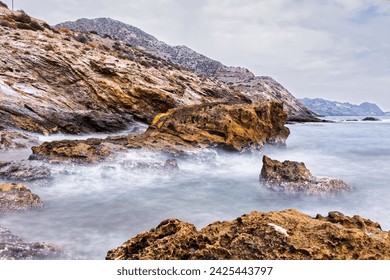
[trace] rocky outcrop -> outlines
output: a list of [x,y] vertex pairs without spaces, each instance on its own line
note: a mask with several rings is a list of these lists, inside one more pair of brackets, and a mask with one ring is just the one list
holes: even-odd
[[45,164],[28,161],[24,161],[4,162],[0,161],[0,179],[15,180],[29,181],[31,180],[46,179],[51,177],[51,171]]
[[26,186],[22,184],[8,183],[0,183],[0,214],[3,213],[18,211],[22,211],[43,206],[43,202],[37,195],[32,193]]
[[61,249],[59,247],[52,244],[44,243],[29,243],[25,241],[19,237],[13,234],[8,230],[0,227],[0,260],[41,260],[70,259],[70,257]]
[[54,161],[95,162],[106,159],[114,158],[116,152],[123,151],[129,148],[141,148],[162,151],[177,155],[199,148],[210,147],[220,147],[240,151],[250,148],[260,148],[266,143],[284,143],[290,131],[283,125],[287,117],[281,103],[269,102],[257,107],[244,104],[230,104],[214,103],[190,106],[172,109],[165,113],[157,115],[153,121],[151,126],[145,133],[137,135],[127,135],[111,137],[104,139],[93,139],[73,141],[66,140],[47,143],[32,148],[34,154],[29,159],[34,159]]
[[6,130],[2,130],[0,127],[0,151],[3,150],[9,150],[24,149],[29,148],[35,145],[39,144],[38,138],[36,136],[18,131]]
[[[127,129],[135,125],[134,120],[140,120],[149,124],[157,114],[163,113],[172,108],[211,102],[235,102],[251,103],[248,98],[219,81],[201,77],[192,72],[180,69],[166,61],[150,55],[128,45],[93,34],[79,34],[65,29],[55,30],[43,22],[33,18],[22,12],[13,12],[3,7],[0,7],[0,72],[0,115],[2,126],[47,134],[60,132],[75,134],[102,132],[113,132]],[[40,26],[40,28],[26,28],[29,26]]]
[[203,76],[215,78],[232,88],[241,92],[250,99],[255,102],[262,102],[268,100],[278,101],[283,103],[291,121],[319,121],[312,112],[303,105],[286,89],[272,78],[263,76],[257,77],[247,69],[239,67],[228,67],[219,62],[200,54],[185,46],[170,46],[163,42],[135,27],[109,18],[87,19],[83,18],[73,22],[67,22],[56,25],[59,28],[64,27],[84,32],[95,32],[103,36],[108,36],[125,42],[152,55],[173,63],[186,69],[189,69]]
[[309,194],[325,194],[338,192],[351,189],[351,187],[340,179],[320,178],[314,177],[306,167],[304,163],[289,161],[280,162],[276,160],[273,160],[264,155],[263,158],[263,165],[260,176],[260,181],[262,185],[274,190],[288,192],[290,193],[301,192]]
[[216,222],[198,231],[194,225],[175,219],[169,219],[162,222],[155,229],[142,233],[127,241],[117,248],[108,252],[106,259],[111,260],[219,260],[233,259],[238,260],[347,260],[355,259],[368,260],[390,259],[390,233],[382,231],[379,224],[358,216],[348,217],[336,212],[331,212],[327,218],[319,215],[314,219],[295,210],[284,210],[286,211],[264,213],[254,212],[242,216],[230,222]]
[[165,113],[156,116],[152,123],[160,132],[175,135],[187,142],[193,143],[196,145],[215,145],[239,151],[252,147],[262,147],[266,142],[271,143],[284,143],[289,133],[288,128],[284,126],[287,116],[281,103],[272,102],[256,107],[240,104],[208,104],[172,109]]

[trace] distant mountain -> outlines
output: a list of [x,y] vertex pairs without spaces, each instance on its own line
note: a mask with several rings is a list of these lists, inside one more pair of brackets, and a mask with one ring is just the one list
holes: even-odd
[[359,105],[355,105],[350,103],[343,103],[335,101],[331,101],[320,98],[311,99],[309,98],[303,98],[298,100],[307,107],[314,112],[319,115],[328,116],[384,116],[385,114],[376,104],[365,102]]
[[233,89],[241,92],[255,102],[259,101],[272,100],[282,101],[289,114],[290,120],[315,120],[315,115],[298,101],[290,92],[277,82],[269,77],[257,77],[247,69],[239,67],[228,67],[217,61],[200,54],[185,46],[171,46],[146,33],[138,28],[109,18],[99,18],[95,19],[79,19],[73,22],[66,22],[56,25],[56,28],[67,28],[73,30],[84,32],[92,32],[104,37],[110,37],[113,39],[120,40],[134,47],[186,69],[193,71],[197,74],[211,78],[215,78],[225,83]]

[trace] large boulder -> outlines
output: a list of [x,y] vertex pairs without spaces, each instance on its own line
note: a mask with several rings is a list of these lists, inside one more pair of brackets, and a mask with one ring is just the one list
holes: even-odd
[[0,183],[0,214],[9,212],[22,211],[43,206],[43,202],[38,195],[32,193],[26,186],[22,184],[8,183]]
[[313,176],[303,163],[292,161],[286,161],[282,162],[270,159],[270,158],[264,155],[263,158],[263,166],[260,175],[260,181],[263,186],[278,191],[291,192],[289,193],[301,192],[309,194],[325,194],[338,192],[351,189],[351,186],[339,179],[324,178],[320,178]]
[[162,222],[155,229],[142,233],[127,241],[117,248],[108,252],[106,259],[111,260],[201,260],[227,259],[246,260],[315,260],[390,259],[390,233],[382,231],[379,224],[358,216],[348,217],[336,212],[329,213],[329,217],[323,217],[319,214],[316,219],[294,210],[285,210],[285,211],[265,213],[253,212],[242,216],[230,222],[216,222],[198,231],[194,225],[175,219],[169,219]]
[[0,227],[0,260],[40,260],[63,259],[71,259],[62,249],[55,245],[47,243],[40,243],[36,242],[32,243],[25,242],[24,240],[17,236],[13,234],[8,230],[4,228]]
[[177,155],[199,148],[212,147],[221,147],[239,151],[243,151],[250,148],[260,148],[266,143],[284,143],[289,134],[288,128],[284,126],[287,116],[281,103],[273,102],[266,102],[260,106],[255,106],[247,104],[236,104],[214,103],[190,106],[169,110],[165,113],[157,115],[149,128],[145,133],[137,135],[125,135],[109,137],[105,139],[92,139],[71,141],[67,140],[43,143],[42,145],[32,148],[33,154],[29,159],[40,159],[52,161],[95,162],[114,157],[115,153],[131,148],[141,148],[167,152]]

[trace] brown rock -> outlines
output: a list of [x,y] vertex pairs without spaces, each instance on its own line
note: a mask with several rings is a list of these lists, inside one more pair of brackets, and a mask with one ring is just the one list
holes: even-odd
[[287,116],[283,109],[282,104],[274,102],[268,102],[258,107],[245,104],[210,104],[196,105],[169,110],[167,113],[157,115],[153,121],[151,126],[145,133],[137,135],[126,135],[110,137],[103,139],[93,139],[72,141],[66,140],[47,143],[32,148],[34,154],[29,159],[41,159],[53,161],[96,162],[114,156],[116,152],[123,151],[127,148],[141,148],[166,152],[177,155],[199,148],[217,146],[242,151],[248,148],[260,148],[266,143],[284,143],[289,133],[288,129],[284,125]]
[[306,167],[304,163],[289,161],[280,162],[276,160],[273,160],[264,155],[263,158],[263,166],[260,175],[260,180],[261,184],[273,190],[289,192],[303,192],[309,194],[324,194],[338,192],[351,189],[351,187],[340,179],[320,178],[314,177]]
[[251,105],[241,104],[204,104],[172,109],[167,112],[156,116],[152,123],[160,132],[174,135],[179,137],[185,141],[193,143],[197,145],[216,145],[240,151],[250,147],[262,147],[265,142],[280,143],[284,143],[290,131],[284,125],[288,115],[283,111],[283,107],[281,103],[273,102],[266,102],[256,108]]
[[22,184],[8,183],[2,183],[0,186],[0,213],[12,212],[17,211],[22,211],[43,206],[43,202],[37,195],[32,193],[26,186]]
[[148,232],[142,233],[127,241],[117,248],[108,252],[106,259],[113,260],[166,260],[170,259],[183,260],[187,259],[198,260],[227,259],[250,260],[322,260],[379,259],[390,259],[390,238],[389,232],[383,232],[377,224],[357,216],[351,217],[343,217],[343,223],[333,218],[331,212],[328,218],[314,219],[295,210],[285,210],[285,211],[265,213],[255,212],[242,216],[230,222],[216,222],[198,231],[193,225],[174,219],[165,220],[156,228]]

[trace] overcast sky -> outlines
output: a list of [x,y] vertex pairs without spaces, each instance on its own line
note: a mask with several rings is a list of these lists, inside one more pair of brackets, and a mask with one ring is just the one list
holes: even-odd
[[[186,45],[201,53],[228,65],[246,67],[257,75],[269,75],[284,85],[295,97],[322,97],[327,99],[357,103],[367,101],[377,103],[383,110],[390,111],[390,1],[379,0],[223,0],[84,0],[14,0],[15,9],[23,9],[32,16],[46,20],[50,24],[81,18],[110,17],[138,27],[170,45]],[[1,0],[10,6],[12,0]]]

